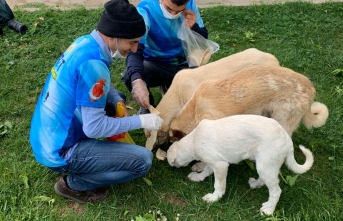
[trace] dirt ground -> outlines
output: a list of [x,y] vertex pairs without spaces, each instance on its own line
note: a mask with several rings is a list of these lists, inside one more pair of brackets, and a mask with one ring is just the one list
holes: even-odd
[[[63,9],[69,9],[74,7],[78,5],[83,5],[87,8],[95,8],[102,7],[104,3],[109,0],[6,0],[7,4],[13,9],[17,5],[23,5],[27,3],[41,3],[45,4],[50,7],[57,7]],[[294,0],[196,0],[200,8],[221,5],[245,6],[252,4],[258,4],[265,3],[263,4],[280,3],[290,1],[296,1]],[[329,0],[306,0],[309,2],[318,3],[323,3]],[[136,5],[141,0],[129,0],[132,4]],[[339,2],[343,2],[343,0],[333,0]],[[33,8],[30,10],[35,10]]]

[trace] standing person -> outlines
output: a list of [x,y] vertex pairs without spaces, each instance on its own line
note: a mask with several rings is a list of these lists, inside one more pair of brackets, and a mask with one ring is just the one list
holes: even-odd
[[206,38],[208,37],[208,33],[201,17],[197,6],[195,0],[142,0],[137,7],[138,12],[143,16],[146,27],[146,33],[139,42],[137,52],[133,52],[128,54],[126,62],[126,68],[123,74],[123,82],[131,93],[136,102],[140,107],[138,114],[142,114],[149,113],[148,109],[149,103],[154,106],[154,99],[149,89],[151,87],[162,86],[164,93],[169,87],[176,73],[182,69],[188,68],[185,55],[182,47],[181,40],[177,38],[177,34],[185,18],[188,26],[194,31]]
[[106,3],[96,30],[75,40],[71,45],[61,56],[50,71],[43,89],[38,99],[37,105],[31,122],[30,141],[36,160],[52,170],[69,175],[60,178],[53,188],[57,194],[81,203],[96,202],[106,198],[109,193],[107,186],[113,184],[126,182],[145,175],[150,169],[152,162],[152,152],[143,147],[131,144],[95,139],[108,137],[135,129],[143,128],[156,130],[162,125],[162,119],[155,114],[140,116],[129,116],[125,110],[126,117],[120,118],[105,115],[112,112],[118,102],[124,102],[111,84],[110,66],[113,57],[123,57],[131,51],[136,53],[138,42],[145,31],[144,20],[133,5],[129,4],[127,0],[113,0]]

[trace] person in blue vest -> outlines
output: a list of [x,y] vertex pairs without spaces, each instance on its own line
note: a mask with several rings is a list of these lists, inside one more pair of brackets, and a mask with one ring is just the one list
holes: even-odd
[[144,175],[150,170],[153,157],[152,152],[144,147],[132,144],[120,142],[112,142],[105,139],[101,139],[132,130],[143,128],[151,130],[159,129],[163,121],[156,113],[142,116],[129,116],[125,108],[125,118],[114,118],[111,113],[115,114],[115,108],[118,102],[122,102],[124,107],[124,99],[111,83],[110,66],[115,58],[125,57],[129,52],[136,52],[139,41],[146,31],[144,21],[134,5],[129,4],[128,0],[113,0],[106,3],[97,26],[90,34],[77,38],[61,56],[54,65],[49,73],[42,91],[38,98],[37,104],[31,121],[30,140],[34,155],[38,162],[52,170],[66,175],[60,178],[54,187],[55,192],[59,195],[81,203],[97,202],[104,199],[109,195],[108,186],[112,184],[127,182]]
[[206,38],[208,37],[208,32],[200,15],[198,7],[195,0],[142,0],[137,7],[138,12],[143,16],[146,27],[146,32],[140,41],[136,52],[130,52],[127,57],[126,64],[126,68],[123,74],[122,80],[128,89],[137,103],[140,107],[138,114],[144,114],[149,113],[148,109],[149,105],[155,105],[153,96],[150,91],[150,87],[160,87],[165,94],[177,72],[185,68],[189,68],[182,46],[181,40],[176,36],[184,20],[186,20],[186,24],[194,31]]

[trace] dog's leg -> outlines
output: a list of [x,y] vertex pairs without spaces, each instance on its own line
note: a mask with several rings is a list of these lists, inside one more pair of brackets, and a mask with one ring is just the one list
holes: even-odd
[[[266,162],[268,161],[263,161],[263,159],[259,159],[256,166],[259,177],[255,182],[251,182],[257,186],[263,183],[264,182],[267,187],[269,191],[269,197],[267,202],[263,203],[261,208],[260,209],[261,214],[272,215],[279,200],[281,193],[281,189],[279,186],[279,180],[278,178],[279,170],[281,166],[282,162],[280,162],[280,165],[276,165],[279,163],[274,161],[272,165],[262,165],[262,167],[260,162]],[[249,179],[250,187],[251,185],[250,181]]]
[[217,162],[213,168],[215,179],[215,181],[214,185],[215,191],[212,193],[207,194],[202,198],[203,200],[208,202],[212,202],[216,201],[224,195],[226,188],[226,180],[228,169],[229,164],[226,162],[219,162],[218,164]]
[[267,188],[268,186],[269,192],[269,197],[267,202],[263,203],[261,208],[260,210],[261,214],[272,215],[278,202],[282,191],[278,184],[278,181],[277,183],[273,182],[275,183],[266,183]]
[[252,177],[248,179],[250,180],[248,181],[251,189],[259,188],[265,185],[264,181],[260,178],[259,177],[256,181],[256,179]]
[[198,162],[194,164],[191,168],[192,171],[195,172],[199,172],[203,171],[206,165],[206,163],[202,162]]
[[212,168],[204,163],[203,163],[205,166],[201,173],[195,172],[190,173],[188,176],[189,179],[193,181],[198,182],[202,181],[207,177],[213,173],[213,172]]

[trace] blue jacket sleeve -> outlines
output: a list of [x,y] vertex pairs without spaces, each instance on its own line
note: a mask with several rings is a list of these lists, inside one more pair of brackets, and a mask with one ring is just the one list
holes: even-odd
[[139,78],[142,78],[142,76],[144,69],[143,63],[144,59],[143,52],[145,48],[144,44],[139,43],[138,46],[136,53],[131,52],[127,55],[126,64],[127,69],[126,70],[128,75],[131,80],[131,82]]
[[208,37],[208,32],[205,26],[202,28],[200,28],[200,27],[196,22],[191,29],[192,30],[203,36],[203,37],[207,39]]

